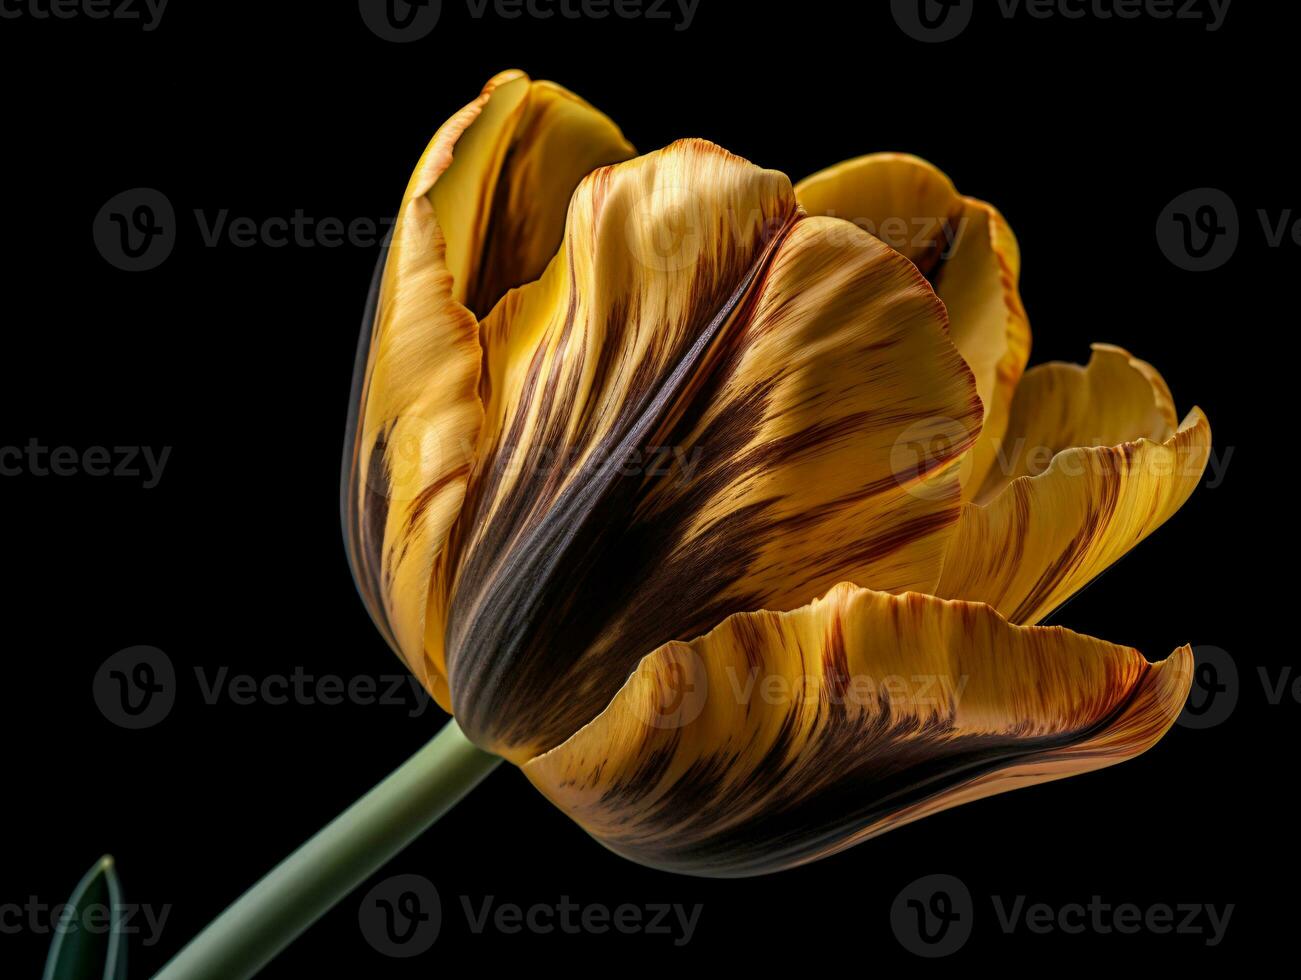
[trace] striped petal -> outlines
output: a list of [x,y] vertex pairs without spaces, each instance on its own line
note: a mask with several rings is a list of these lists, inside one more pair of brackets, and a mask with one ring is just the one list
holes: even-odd
[[427,195],[447,231],[447,267],[453,278],[453,297],[482,318],[507,290],[539,278],[560,245],[569,198],[580,180],[599,167],[630,158],[635,152],[614,123],[576,95],[548,81],[532,81],[520,71],[508,71],[489,82],[481,112],[456,143],[456,155],[450,166],[442,162],[435,138],[413,174],[407,196]]
[[[867,234],[833,218],[801,218],[788,181],[701,141],[688,141],[589,176],[574,195],[562,250],[541,280],[509,294],[481,326],[487,347],[487,418],[467,502],[441,566],[425,645],[445,655],[455,715],[477,743],[519,762],[559,743],[605,708],[643,654],[665,641],[698,635],[738,609],[797,607],[847,577],[887,590],[934,587],[945,541],[959,510],[956,462],[977,436],[980,410],[971,375],[946,335],[943,308],[914,266]],[[921,460],[898,465],[901,438],[946,419],[945,442]]]
[[1160,664],[1149,664],[1138,652],[1059,629],[1012,627],[985,605],[946,602],[917,594],[894,596],[841,584],[821,600],[788,613],[760,612],[735,615],[699,640],[663,645],[644,659],[605,712],[561,745],[522,766],[527,778],[601,843],[633,861],[680,873],[734,877],[772,872],[820,858],[927,815],[996,793],[1096,769],[1134,757],[1154,744],[1177,717],[1189,689],[1193,655],[1185,646]]
[[432,565],[462,504],[483,414],[478,387],[483,356],[475,310],[489,308],[508,288],[538,277],[558,245],[569,196],[580,179],[597,166],[626,157],[633,151],[609,120],[563,89],[510,71],[493,78],[478,97],[439,128],[414,171],[399,211],[389,248],[371,289],[357,362],[342,485],[342,512],[349,557],[361,594],[383,635],[444,702],[447,688],[423,653],[424,622]]
[[1173,515],[1199,484],[1211,450],[1209,421],[1195,407],[1179,428],[1168,387],[1153,368],[1116,347],[1096,344],[1089,366],[1049,363],[1028,371],[1017,392],[997,468],[989,474],[974,503],[965,504],[958,528],[950,543],[936,595],[985,602],[1017,624],[1040,621]]
[[807,178],[795,187],[797,198],[809,213],[839,216],[861,226],[908,257],[931,281],[949,311],[952,340],[973,371],[984,410],[982,434],[963,465],[964,499],[969,499],[994,464],[996,452],[1007,426],[1009,405],[1030,353],[1030,328],[1018,291],[1020,255],[1015,237],[1000,213],[987,203],[961,196],[943,173],[920,158],[886,152],[849,160]]

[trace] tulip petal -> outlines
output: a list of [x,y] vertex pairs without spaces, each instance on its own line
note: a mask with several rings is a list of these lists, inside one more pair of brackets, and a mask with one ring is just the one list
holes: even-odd
[[982,433],[963,465],[964,500],[983,483],[1007,425],[1009,405],[1030,353],[1030,328],[1018,291],[1020,255],[1015,237],[1000,213],[987,203],[961,196],[943,173],[922,159],[904,154],[879,153],[846,161],[805,179],[796,186],[796,197],[810,214],[832,214],[858,224],[908,257],[931,281],[948,310],[952,340],[973,371],[984,410]]
[[966,237],[933,278],[935,288],[946,305],[952,325],[952,339],[974,372],[985,408],[983,434],[962,466],[963,499],[969,499],[991,469],[1007,428],[1010,407],[1029,358],[1031,342],[1030,326],[1018,291],[1020,255],[1015,237],[1002,215],[990,205],[966,197],[965,204]]
[[381,632],[414,673],[428,681],[423,651],[424,613],[432,563],[461,507],[482,415],[478,386],[482,356],[476,318],[451,296],[452,280],[444,262],[444,236],[432,207],[424,196],[405,201],[393,231],[383,270],[373,283],[359,353],[344,461],[342,508],[348,555],[359,591]]
[[1011,422],[998,462],[975,503],[966,504],[949,546],[936,595],[988,603],[1014,623],[1033,623],[1041,620],[1156,529],[1183,505],[1200,481],[1209,457],[1211,436],[1208,420],[1195,407],[1176,432],[1174,406],[1167,386],[1151,366],[1115,347],[1097,344],[1088,367],[1053,363],[1027,371],[1014,402]]
[[1008,426],[995,466],[972,497],[978,503],[989,503],[1017,477],[1042,473],[1057,453],[1076,447],[1111,446],[1140,439],[1163,442],[1173,435],[1179,423],[1169,388],[1153,367],[1114,345],[1092,344],[1088,366],[1058,362],[1040,364],[1026,373],[1015,395]]
[[630,158],[635,151],[612,121],[576,95],[551,82],[533,81],[519,71],[504,72],[489,83],[489,98],[476,122],[461,136],[450,166],[440,162],[436,138],[414,171],[407,196],[428,195],[448,236],[446,264],[453,279],[453,297],[481,317],[486,315],[507,290],[539,278],[560,245],[569,198],[580,180],[599,167]]
[[932,164],[910,154],[878,153],[847,160],[803,179],[795,187],[796,198],[809,214],[834,216],[854,223],[909,258],[928,278],[960,249],[966,229],[961,226],[966,203],[947,176]]
[[[981,412],[970,373],[946,336],[943,307],[913,265],[853,225],[830,218],[800,219],[788,181],[701,141],[684,142],[590,176],[574,195],[562,251],[542,279],[510,294],[481,325],[488,350],[487,420],[466,506],[446,556],[446,664],[457,721],[480,746],[521,761],[557,744],[603,709],[645,652],[668,640],[698,635],[738,609],[797,607],[847,577],[889,590],[932,588],[959,503],[956,462],[976,438]],[[939,447],[917,459],[899,448],[911,438],[939,439]]]
[[423,651],[424,621],[432,565],[461,507],[483,413],[478,388],[483,354],[474,309],[490,307],[506,289],[539,276],[559,243],[569,196],[580,179],[597,166],[626,157],[633,151],[609,120],[563,89],[511,71],[495,76],[477,98],[440,127],[417,166],[406,191],[383,263],[373,284],[363,326],[344,462],[342,509],[348,553],[361,594],[383,635],[445,704],[446,683]]
[[1176,719],[1191,681],[1192,651],[1184,646],[1161,664],[1149,664],[1138,652],[1056,628],[1010,626],[987,606],[945,601],[917,594],[895,596],[841,584],[819,601],[787,613],[759,612],[734,615],[707,635],[687,643],[668,643],[645,658],[605,712],[560,746],[524,764],[523,772],[542,792],[606,847],[631,860],[674,872],[729,877],[768,873],[826,856],[924,816],[1000,792],[1096,769],[1133,757],[1153,745]]

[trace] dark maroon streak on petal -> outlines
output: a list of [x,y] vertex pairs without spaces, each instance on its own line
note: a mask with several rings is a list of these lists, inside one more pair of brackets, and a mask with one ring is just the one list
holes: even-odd
[[[554,494],[556,484],[571,471],[563,467],[528,472],[513,488],[459,568],[446,636],[449,679],[457,720],[470,736],[487,743],[556,745],[602,709],[644,653],[670,638],[701,632],[730,612],[748,608],[746,596],[719,610],[702,598],[717,595],[719,583],[735,579],[750,550],[728,545],[729,540],[765,532],[759,514],[741,514],[711,542],[703,540],[689,567],[663,568],[685,530],[681,512],[691,513],[726,476],[727,445],[744,446],[763,414],[758,407],[766,393],[756,390],[753,413],[736,413],[705,432],[702,457],[712,462],[673,512],[639,522],[636,512],[654,478],[626,474],[629,458],[651,445],[682,445],[736,353],[732,342],[751,314],[758,289],[778,247],[796,219],[792,214],[730,295],[664,377],[636,377],[631,390],[642,391],[594,448],[592,470]],[[566,413],[554,407],[576,401],[573,391],[557,392],[554,375],[546,380],[539,415],[555,430],[538,441],[545,446],[561,446]],[[626,610],[627,595],[641,596],[637,628],[616,630],[598,660],[573,678],[581,658]],[[479,526],[477,508],[498,486],[490,474],[487,488],[465,504],[472,519],[460,521],[453,549],[461,546],[460,528]],[[569,343],[575,330],[572,297],[561,343]],[[522,425],[531,400],[527,394],[510,433]],[[553,500],[541,517],[529,516],[538,500]],[[534,392],[540,382],[536,362],[526,384]],[[561,704],[550,695],[555,689],[567,691]]]
[[382,245],[373,273],[363,314],[354,366],[342,457],[340,510],[346,555],[359,593],[380,633],[393,649],[400,653],[381,599],[381,570],[379,566],[384,528],[390,502],[388,495],[375,489],[390,485],[383,461],[386,457],[382,442],[371,455],[364,500],[358,463],[361,421],[364,417],[368,366],[382,279],[392,232]]

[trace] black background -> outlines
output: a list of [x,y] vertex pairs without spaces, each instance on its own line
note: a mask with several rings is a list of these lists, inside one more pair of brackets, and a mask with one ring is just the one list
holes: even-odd
[[[1290,604],[1274,562],[1287,551],[1294,311],[1285,304],[1297,267],[1297,245],[1268,248],[1256,211],[1301,207],[1294,180],[1295,30],[1281,6],[1237,1],[1218,33],[1195,21],[1002,18],[983,1],[963,37],[926,46],[903,35],[886,5],[805,1],[787,6],[702,0],[688,30],[669,21],[471,18],[464,3],[445,0],[437,28],[414,44],[384,42],[364,25],[355,4],[172,4],[154,31],[120,20],[0,19],[4,113],[4,445],[174,447],[157,488],[129,479],[22,475],[0,478],[5,520],[4,795],[0,903],[60,902],[99,853],[114,853],[130,900],[171,910],[156,946],[133,945],[131,976],[147,976],[264,871],[423,743],[443,718],[402,705],[206,704],[192,673],[398,675],[402,669],[371,626],[344,564],[337,514],[338,466],[356,331],[377,246],[206,247],[193,216],[387,218],[430,134],[495,72],[513,66],[569,86],[611,115],[640,150],[699,135],[795,178],[844,158],[886,148],[920,153],[1005,213],[1021,241],[1035,362],[1087,359],[1089,341],[1118,342],[1161,368],[1182,412],[1198,403],[1211,419],[1219,459],[1232,452],[1222,486],[1203,488],[1164,528],[1056,615],[1052,621],[1163,656],[1182,642],[1223,647],[1238,664],[1237,710],[1209,730],[1181,727],[1133,763],[951,810],[806,868],[740,883],[669,876],[621,861],[590,840],[507,766],[380,874],[425,874],[443,896],[443,930],[431,952],[407,961],[382,957],[358,930],[359,891],[269,967],[266,976],[419,976],[468,958],[491,967],[526,952],[532,964],[601,974],[692,963],[732,970],[797,963],[809,973],[919,965],[890,930],[890,901],[917,876],[956,874],[976,898],[973,938],[950,963],[1117,962],[1136,955],[1211,967],[1290,939],[1290,803],[1296,700],[1272,706],[1260,681],[1297,662],[1284,620]],[[992,912],[992,895],[1015,900],[1234,904],[1223,944],[1194,935],[1003,934]],[[460,908],[460,895],[512,903],[704,903],[698,930],[682,949],[663,935],[473,934]],[[1177,194],[1202,186],[1224,189],[1240,210],[1243,241],[1223,269],[1195,274],[1176,268],[1157,247],[1156,217]],[[119,272],[95,250],[91,222],[110,196],[140,186],[160,189],[175,206],[180,229],[173,254],[151,272]],[[92,678],[109,654],[139,643],[164,649],[181,678],[174,710],[158,725],[135,732],[109,723],[92,698]],[[0,936],[0,975],[37,977],[49,936],[29,929]]]

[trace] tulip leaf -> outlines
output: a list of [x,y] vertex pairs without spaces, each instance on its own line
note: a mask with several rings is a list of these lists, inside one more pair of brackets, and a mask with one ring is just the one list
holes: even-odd
[[120,885],[112,857],[104,856],[81,878],[54,926],[55,933],[43,971],[43,980],[125,980],[127,952],[122,917],[124,911]]

